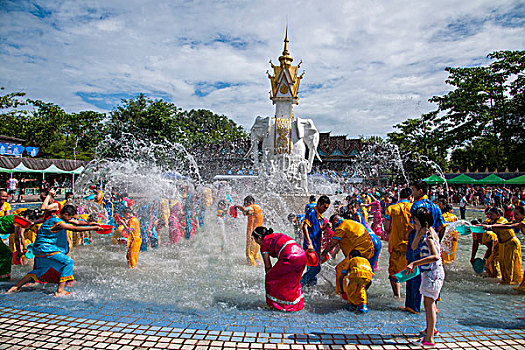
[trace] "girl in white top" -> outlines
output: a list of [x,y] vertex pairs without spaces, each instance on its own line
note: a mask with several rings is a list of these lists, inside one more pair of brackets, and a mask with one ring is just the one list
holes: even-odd
[[432,227],[434,220],[432,215],[428,209],[424,207],[420,207],[415,212],[412,217],[416,231],[416,235],[412,245],[413,250],[421,249],[421,259],[408,264],[406,269],[407,273],[411,273],[416,266],[420,267],[422,280],[421,282],[420,291],[424,298],[424,304],[426,316],[427,329],[422,332],[426,334],[420,343],[425,346],[434,346],[434,335],[439,334],[435,328],[436,322],[436,301],[439,297],[440,292],[444,281],[445,275],[441,258],[441,249],[438,235]]

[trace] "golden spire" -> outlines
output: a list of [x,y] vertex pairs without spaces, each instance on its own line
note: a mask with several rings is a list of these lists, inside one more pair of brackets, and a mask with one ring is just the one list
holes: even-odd
[[280,60],[282,67],[283,65],[287,66],[290,65],[293,60],[293,58],[290,54],[288,50],[288,42],[289,44],[288,35],[288,23],[286,26],[286,30],[284,42],[284,47],[283,51],[282,56],[279,57],[279,62]]
[[267,70],[267,75],[271,82],[272,89],[270,92],[270,98],[274,104],[279,100],[291,100],[293,103],[298,104],[298,95],[299,85],[304,73],[298,76],[298,70],[302,62],[302,59],[297,66],[292,66],[293,58],[288,50],[288,25],[287,23],[284,41],[284,48],[281,56],[279,57],[280,65],[277,66],[273,64],[271,60],[269,62],[273,71],[273,76]]
[[285,43],[283,52],[283,56],[288,56],[289,54],[288,49],[288,45],[289,41],[287,35],[288,37],[288,25],[287,23],[286,29],[284,43]]

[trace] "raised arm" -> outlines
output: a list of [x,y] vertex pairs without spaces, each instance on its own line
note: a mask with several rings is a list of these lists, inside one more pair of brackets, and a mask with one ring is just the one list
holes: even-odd
[[516,222],[516,223],[496,224],[486,225],[482,225],[485,230],[491,231],[494,229],[508,229],[521,228],[525,227],[525,225],[521,222]]
[[99,224],[96,222],[89,222],[81,220],[76,219],[72,219],[68,222],[70,223],[77,226],[87,226],[89,225],[94,226]]
[[57,225],[61,229],[67,230],[75,232],[79,232],[96,230],[100,230],[102,228],[98,225],[80,226],[73,225],[63,222],[62,222]]
[[41,210],[54,211],[58,211],[60,208],[59,204],[56,202],[50,203],[53,199],[54,194],[55,196],[55,191],[51,189],[45,199],[41,207]]

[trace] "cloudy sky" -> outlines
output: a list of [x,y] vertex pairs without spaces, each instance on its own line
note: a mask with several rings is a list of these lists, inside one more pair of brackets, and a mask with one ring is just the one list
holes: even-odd
[[42,1],[0,0],[0,83],[8,92],[22,91],[32,98],[56,103],[70,113],[85,110],[110,111],[124,98],[130,98],[142,93],[171,102],[184,109],[203,108],[228,116],[248,130],[257,115],[272,116],[275,108],[269,99],[270,84],[266,74],[271,58],[275,64],[282,52],[285,27],[289,25],[290,53],[306,72],[300,88],[300,104],[293,109],[296,116],[313,119],[319,130],[356,137],[374,135],[385,136],[395,124],[434,109],[427,101],[431,96],[445,94],[450,89],[445,83],[447,66],[474,66],[487,64],[486,54],[498,50],[523,50],[525,46],[525,3],[519,0],[433,1],[396,0],[298,1],[203,0],[189,1],[163,0],[149,1],[115,0]]

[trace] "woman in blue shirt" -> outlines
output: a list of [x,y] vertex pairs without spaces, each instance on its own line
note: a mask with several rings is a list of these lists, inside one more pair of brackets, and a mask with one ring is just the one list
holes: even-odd
[[61,210],[57,216],[53,216],[43,223],[37,233],[37,236],[33,245],[33,249],[35,256],[35,263],[34,270],[31,271],[14,286],[9,289],[5,294],[16,292],[24,285],[32,281],[37,281],[49,277],[59,275],[57,291],[55,292],[55,296],[61,296],[69,294],[65,289],[66,281],[74,281],[73,272],[73,260],[66,255],[69,251],[69,245],[67,239],[67,230],[77,232],[95,230],[99,230],[102,228],[97,224],[78,221],[73,219],[76,214],[76,208],[71,205],[66,205]]

